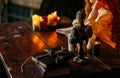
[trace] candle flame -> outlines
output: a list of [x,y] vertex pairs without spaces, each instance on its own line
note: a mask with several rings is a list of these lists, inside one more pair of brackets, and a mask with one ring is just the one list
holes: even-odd
[[95,41],[94,44],[98,45],[99,43],[100,45],[100,41]]
[[53,15],[57,16],[57,11],[56,11],[52,13]]
[[40,17],[40,22],[43,22],[44,20],[41,15]]
[[53,12],[47,16],[47,20],[48,20],[47,24],[51,26],[56,26],[60,20],[60,19],[57,15],[57,11]]

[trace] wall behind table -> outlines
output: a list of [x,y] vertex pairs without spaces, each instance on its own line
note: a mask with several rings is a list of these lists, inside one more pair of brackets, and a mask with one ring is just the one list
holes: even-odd
[[120,0],[114,0],[116,2],[117,6],[115,8],[117,11],[117,15],[118,13],[116,20],[117,18],[117,49],[120,54]]
[[7,12],[8,22],[19,21],[30,20],[33,13],[37,13],[37,10],[26,7],[21,6],[12,4],[8,4],[7,7]]
[[[15,2],[13,1],[17,1],[15,0],[11,0],[12,2],[10,2],[7,6],[8,14],[7,12],[8,16],[8,22],[16,21],[25,20],[29,20],[31,17],[31,15],[36,13],[37,14],[42,15],[46,15],[52,12],[57,11],[59,16],[66,16],[72,19],[74,19],[77,11],[83,9],[84,7],[84,0],[42,0],[39,5],[38,7],[37,5],[36,9],[34,5],[32,8],[32,4],[28,6],[26,5],[24,5],[30,3],[29,1],[32,1],[34,0],[28,0],[28,1],[28,2],[29,3],[24,3],[26,1],[27,1],[27,0],[23,1],[25,0],[23,0]],[[23,2],[23,5],[22,4]]]
[[16,21],[27,20],[31,19],[32,14],[37,12],[41,6],[43,0],[9,0],[8,4],[7,5],[7,10],[8,22]]
[[84,3],[85,5],[84,0],[44,0],[39,11],[39,14],[42,15],[46,15],[52,12],[57,11],[58,13],[58,15],[62,16],[66,16],[72,19],[74,19],[76,15],[76,13],[79,9],[80,10],[84,8]]

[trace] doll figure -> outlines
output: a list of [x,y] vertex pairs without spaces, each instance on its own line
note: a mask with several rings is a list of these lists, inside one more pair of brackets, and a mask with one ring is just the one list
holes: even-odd
[[85,40],[87,42],[88,37],[90,36],[90,38],[92,33],[90,32],[92,31],[90,26],[85,26],[84,23],[85,14],[83,10],[79,11],[76,13],[76,18],[77,19],[73,20],[73,28],[70,35],[68,39],[69,39],[69,45],[70,43],[73,47],[74,52],[77,46],[78,48],[78,56],[74,57],[73,61],[75,61],[77,63],[86,63],[87,61],[87,59],[85,57],[85,51],[83,49],[83,44]]

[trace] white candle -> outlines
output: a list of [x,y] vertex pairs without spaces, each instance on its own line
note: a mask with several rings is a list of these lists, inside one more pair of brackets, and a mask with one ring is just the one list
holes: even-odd
[[32,24],[33,30],[39,30],[40,28],[40,16],[38,15],[33,15],[32,18]]
[[57,12],[56,11],[52,13],[47,16],[47,20],[48,20],[47,24],[51,26],[56,26],[58,22],[58,20],[59,20],[61,19],[57,16]]

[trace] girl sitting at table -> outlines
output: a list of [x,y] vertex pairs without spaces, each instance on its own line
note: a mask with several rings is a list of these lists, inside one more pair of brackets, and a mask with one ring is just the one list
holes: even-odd
[[85,24],[88,25],[92,26],[93,34],[102,41],[114,48],[116,47],[116,43],[115,40],[116,42],[115,36],[117,35],[113,34],[116,32],[114,30],[116,29],[115,25],[113,23],[115,20],[114,11],[115,11],[113,7],[116,7],[112,5],[114,4],[113,1],[109,0],[96,0],[94,4],[93,5],[92,9],[87,19],[86,20]]

